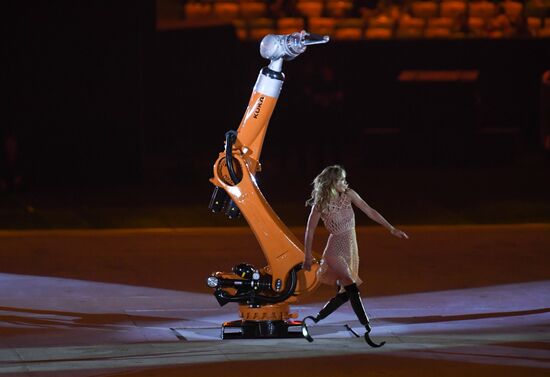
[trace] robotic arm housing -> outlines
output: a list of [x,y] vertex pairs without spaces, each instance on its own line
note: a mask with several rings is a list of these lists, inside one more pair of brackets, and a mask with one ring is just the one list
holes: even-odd
[[305,51],[308,45],[328,42],[328,36],[322,37],[302,32],[285,35],[268,35],[261,41],[260,50],[263,57],[270,60],[270,65],[261,69],[243,118],[237,131],[227,131],[225,147],[214,164],[211,182],[216,186],[209,206],[213,212],[225,212],[231,219],[242,213],[256,237],[267,261],[267,265],[260,269],[242,264],[234,267],[231,273],[216,272],[208,280],[208,285],[215,290],[214,294],[221,306],[229,302],[239,302],[242,321],[238,327],[245,328],[248,322],[259,322],[258,326],[254,326],[254,334],[261,330],[267,322],[285,321],[292,316],[288,311],[288,303],[295,301],[297,296],[314,290],[319,285],[315,275],[320,265],[314,264],[311,271],[302,270],[301,265],[304,258],[303,246],[275,213],[262,194],[256,182],[255,175],[261,168],[260,160],[261,151],[268,125],[284,81],[282,66],[283,60],[291,60]]

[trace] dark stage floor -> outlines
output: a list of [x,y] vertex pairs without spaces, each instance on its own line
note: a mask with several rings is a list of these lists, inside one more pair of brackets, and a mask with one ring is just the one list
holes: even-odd
[[[373,337],[388,342],[382,349],[373,349],[343,330],[344,323],[359,329],[351,308],[346,306],[313,329],[316,339],[312,344],[302,340],[255,340],[223,341],[218,338],[220,322],[237,318],[236,306],[230,304],[220,309],[204,280],[214,270],[226,270],[241,261],[262,265],[263,257],[249,228],[171,228],[159,229],[0,231],[0,376],[209,376],[214,375],[239,376],[254,371],[267,376],[284,375],[353,376],[547,376],[550,369],[550,269],[550,225],[520,225],[402,226],[412,238],[407,242],[391,237],[382,228],[360,227],[358,233],[365,304],[374,324]],[[292,308],[300,317],[315,313],[332,293],[330,288],[324,287]],[[319,230],[315,247],[322,248],[326,233]],[[300,238],[304,228],[292,228]]]

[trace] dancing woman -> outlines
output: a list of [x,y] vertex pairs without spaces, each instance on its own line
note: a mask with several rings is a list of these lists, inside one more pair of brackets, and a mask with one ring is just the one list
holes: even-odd
[[313,262],[312,253],[312,248],[314,232],[321,218],[330,235],[323,253],[318,273],[318,277],[322,283],[337,286],[337,295],[328,302],[315,317],[311,316],[305,318],[303,329],[308,340],[313,341],[307,332],[306,320],[311,319],[316,323],[325,318],[349,300],[357,317],[366,330],[365,339],[370,346],[380,346],[385,343],[376,344],[370,340],[369,335],[371,330],[368,317],[364,309],[358,287],[362,282],[358,275],[359,259],[355,228],[355,219],[352,204],[361,210],[371,219],[388,229],[393,236],[405,239],[409,238],[406,233],[394,227],[379,213],[368,205],[356,192],[349,188],[346,179],[346,171],[341,166],[335,165],[326,168],[314,179],[311,197],[305,204],[311,205],[311,211],[308,219],[305,237],[305,260],[302,267],[309,271]]

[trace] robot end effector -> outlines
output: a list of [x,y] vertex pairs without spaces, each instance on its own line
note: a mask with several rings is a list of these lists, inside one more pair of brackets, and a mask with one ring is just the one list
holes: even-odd
[[303,31],[285,35],[279,35],[269,34],[262,39],[260,46],[260,53],[262,57],[271,61],[269,68],[275,71],[280,72],[282,69],[282,60],[292,60],[305,51],[308,45],[327,43],[330,37],[307,33],[304,29]]

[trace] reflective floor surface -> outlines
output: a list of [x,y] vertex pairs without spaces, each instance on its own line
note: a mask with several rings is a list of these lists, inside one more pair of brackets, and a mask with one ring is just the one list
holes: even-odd
[[[358,228],[358,238],[361,256],[362,295],[373,325],[372,338],[388,343],[380,349],[371,348],[344,329],[346,323],[361,333],[361,328],[348,304],[328,318],[310,329],[316,341],[309,343],[303,339],[263,340],[220,340],[221,322],[237,319],[237,308],[231,304],[220,308],[205,283],[206,277],[214,270],[228,270],[232,265],[245,261],[261,265],[263,259],[254,238],[246,228],[218,229],[211,228],[92,231],[37,231],[0,233],[0,376],[183,376],[242,375],[249,370],[269,376],[290,375],[315,374],[325,376],[466,376],[547,376],[550,372],[550,231],[550,225],[487,226],[407,227],[411,241],[393,239],[381,228]],[[332,294],[331,288],[323,287],[291,308],[301,317],[315,314]],[[317,250],[322,247],[326,234],[320,231],[316,240]],[[300,238],[303,229],[293,229]]]

